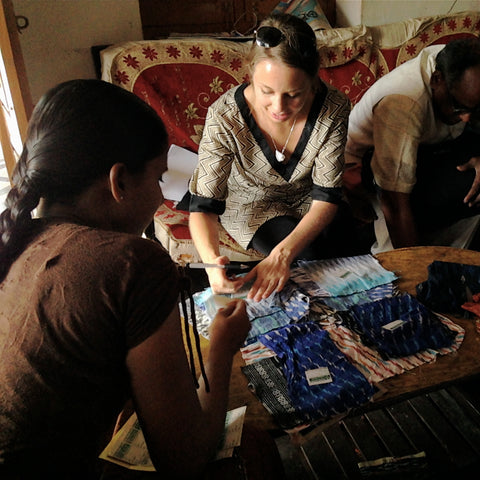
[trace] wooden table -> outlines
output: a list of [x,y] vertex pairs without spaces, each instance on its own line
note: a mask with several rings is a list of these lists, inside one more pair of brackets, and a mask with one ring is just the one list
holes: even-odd
[[[450,317],[465,329],[465,338],[458,352],[453,354],[438,357],[435,362],[417,367],[400,375],[385,380],[381,383],[383,395],[361,409],[370,410],[433,390],[439,389],[447,385],[480,373],[480,335],[476,332],[474,321]],[[427,279],[428,275],[427,267],[435,260],[439,260],[476,265],[480,266],[480,252],[442,247],[416,247],[395,250],[377,255],[378,260],[387,269],[396,273],[399,278],[397,283],[400,290],[415,294],[416,285]],[[241,369],[244,363],[240,353],[235,356],[230,385],[229,409],[247,405],[246,419],[245,423],[278,438],[284,433],[276,424],[273,418],[248,388],[247,380]],[[106,462],[104,480],[153,480],[162,477],[155,473],[129,470]],[[208,341],[201,337],[201,348],[206,356],[208,350]],[[218,474],[208,478],[229,478],[220,469]],[[128,411],[124,419],[125,421],[132,412]],[[306,436],[315,435],[315,430]],[[298,478],[306,478],[302,473]]]
[[[465,338],[458,352],[438,357],[436,361],[415,368],[400,375],[384,380],[381,384],[384,393],[374,401],[368,404],[368,409],[374,408],[428,391],[433,390],[480,373],[480,335],[476,331],[474,321],[448,316],[465,329]],[[399,278],[397,282],[400,291],[416,294],[416,285],[428,279],[428,266],[435,260],[476,265],[480,266],[480,252],[444,247],[412,247],[381,253],[376,256],[385,269],[395,272]],[[240,367],[245,364],[239,352],[234,359],[230,388],[229,408],[235,408],[247,404],[246,422],[252,423],[258,428],[278,433],[279,428],[270,414],[248,388],[247,380]]]

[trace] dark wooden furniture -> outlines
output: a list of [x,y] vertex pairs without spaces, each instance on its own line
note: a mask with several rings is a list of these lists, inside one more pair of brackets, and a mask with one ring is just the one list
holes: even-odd
[[[181,2],[174,0],[139,0],[140,9],[144,39],[153,39],[165,37],[173,33],[216,33],[236,31],[244,35],[251,34],[257,23],[273,10],[279,2],[275,0],[212,0],[208,1],[200,0],[185,0]],[[320,5],[331,25],[335,26],[335,0],[320,0]]]

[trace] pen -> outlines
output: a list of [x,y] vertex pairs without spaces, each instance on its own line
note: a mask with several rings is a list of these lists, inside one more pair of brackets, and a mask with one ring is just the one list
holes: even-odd
[[252,268],[251,266],[244,264],[228,264],[224,265],[207,263],[188,263],[188,267],[193,269],[214,268],[218,268],[225,269],[231,272],[237,272],[246,271]]

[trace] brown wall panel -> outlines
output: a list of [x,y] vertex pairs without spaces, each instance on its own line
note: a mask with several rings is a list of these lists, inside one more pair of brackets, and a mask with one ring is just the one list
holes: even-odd
[[[235,30],[242,34],[250,34],[258,22],[271,12],[279,2],[275,0],[184,0],[180,2],[176,0],[139,0],[144,39],[151,39],[164,37],[174,33],[199,33],[203,34],[231,32]],[[320,3],[324,12],[333,26],[335,22],[335,0],[322,0]]]

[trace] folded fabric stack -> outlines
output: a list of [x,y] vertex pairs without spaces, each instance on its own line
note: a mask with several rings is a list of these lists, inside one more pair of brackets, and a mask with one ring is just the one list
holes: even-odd
[[[292,271],[290,280],[281,292],[259,302],[247,301],[247,311],[253,325],[242,352],[246,365],[243,370],[249,382],[249,387],[273,416],[280,427],[286,430],[297,429],[343,414],[369,401],[377,390],[376,383],[432,360],[438,355],[456,351],[463,340],[464,330],[447,318],[433,312],[410,295],[398,292],[394,284],[398,276],[386,269],[371,255],[299,263]],[[211,302],[212,294],[207,291],[195,295],[200,317],[206,313],[205,303]]]

